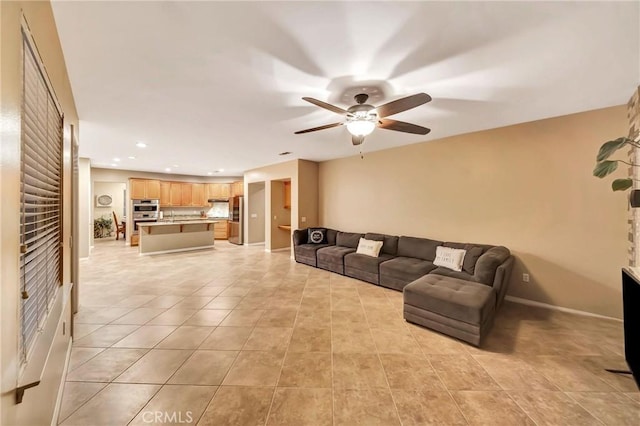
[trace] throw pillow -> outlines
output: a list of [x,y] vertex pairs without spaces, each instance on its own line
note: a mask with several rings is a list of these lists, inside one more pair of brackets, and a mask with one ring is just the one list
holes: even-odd
[[462,271],[462,267],[466,251],[467,250],[450,248],[448,247],[438,246],[436,249],[436,257],[434,261],[434,265],[448,268],[458,272]]
[[308,242],[312,244],[322,244],[327,242],[327,236],[326,229],[324,228],[309,228],[308,231]]
[[356,253],[365,255],[373,257],[378,257],[383,244],[383,241],[368,240],[364,238],[360,238]]

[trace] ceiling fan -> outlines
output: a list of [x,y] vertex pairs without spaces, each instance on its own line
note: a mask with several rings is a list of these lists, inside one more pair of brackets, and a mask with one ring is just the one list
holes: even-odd
[[310,97],[303,97],[302,99],[315,105],[345,116],[345,121],[325,125],[295,132],[295,134],[300,134],[346,125],[352,136],[352,145],[359,145],[363,143],[365,137],[371,133],[376,126],[383,129],[391,130],[415,134],[425,135],[429,133],[430,129],[410,123],[389,119],[387,117],[413,108],[433,100],[428,94],[420,93],[402,98],[377,107],[365,103],[369,96],[363,93],[354,96],[356,104],[345,110],[341,108]]

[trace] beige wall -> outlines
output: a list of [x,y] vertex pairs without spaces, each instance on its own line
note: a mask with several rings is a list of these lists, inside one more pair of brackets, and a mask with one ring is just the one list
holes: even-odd
[[[69,307],[71,251],[69,245],[71,233],[71,167],[70,160],[71,135],[70,124],[77,131],[78,118],[50,4],[46,2],[15,1],[11,2],[0,2],[1,35],[0,40],[0,104],[2,120],[1,166],[0,170],[2,202],[0,206],[2,244],[0,254],[2,265],[0,276],[0,312],[1,334],[0,347],[1,425],[42,425],[51,423],[60,386],[64,364],[69,346],[69,333],[61,334],[62,322],[68,322],[65,330],[69,330],[70,311]],[[41,384],[26,391],[24,403],[15,405],[15,388],[20,378],[17,348],[19,324],[18,319],[19,296],[18,291],[19,276],[19,203],[21,72],[21,54],[22,50],[21,21],[22,12],[25,17],[64,113],[64,148],[63,193],[64,205],[63,228],[63,286],[59,288],[60,311],[51,314],[48,320],[55,337]]]
[[298,211],[300,228],[317,226],[319,223],[318,200],[318,175],[319,165],[315,162],[300,159],[298,167],[298,187],[297,189],[299,206]]
[[[621,317],[620,269],[627,263],[627,193],[612,193],[609,179],[602,181],[591,176],[599,146],[605,141],[627,134],[626,109],[620,106],[453,137],[366,154],[364,158],[352,157],[320,163],[320,221],[325,226],[343,230],[362,232],[371,231],[452,241],[498,244],[509,247],[517,258],[509,290],[512,296],[613,317]],[[531,283],[522,283],[523,270],[531,274]]]
[[[245,198],[245,208],[247,209],[248,221],[250,221],[250,225],[248,226],[249,234],[247,234],[246,243],[250,244],[257,243],[265,243],[265,186],[264,182],[256,182],[254,183],[248,184],[247,196]],[[251,206],[250,210],[247,206]]]
[[[112,218],[112,212],[115,212],[120,221],[124,215],[123,211],[125,203],[124,194],[127,185],[125,183],[115,182],[103,182],[95,181],[93,187],[93,197],[91,197],[93,213],[93,219],[99,218],[104,216]],[[109,207],[102,207],[98,206],[96,200],[101,195],[108,195],[112,197],[112,205]],[[115,231],[115,223],[113,228]]]

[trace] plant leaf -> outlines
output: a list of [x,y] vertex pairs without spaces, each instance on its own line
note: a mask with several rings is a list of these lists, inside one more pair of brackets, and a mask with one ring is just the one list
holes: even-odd
[[614,152],[621,148],[628,143],[628,139],[625,137],[620,137],[620,138],[604,143],[601,147],[598,153],[597,158],[598,162],[605,160],[611,156]]
[[593,171],[593,175],[597,177],[602,178],[610,174],[616,170],[618,165],[617,161],[606,160],[597,163]]
[[624,191],[632,187],[633,185],[633,180],[630,178],[627,178],[623,179],[617,179],[612,182],[612,190],[615,191]]

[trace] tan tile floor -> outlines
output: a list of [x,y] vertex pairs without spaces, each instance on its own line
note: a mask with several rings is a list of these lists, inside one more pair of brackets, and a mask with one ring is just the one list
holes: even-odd
[[476,348],[402,320],[402,293],[291,262],[287,253],[265,253],[262,247],[239,247],[218,241],[214,250],[142,257],[121,242],[98,241],[90,259],[81,262],[80,312],[76,316],[75,337],[59,420],[62,425],[190,424],[209,425],[424,425],[428,424],[473,425],[640,425],[640,395],[631,378],[607,373],[604,368],[624,368],[621,322],[590,318],[506,303],[484,347]]

